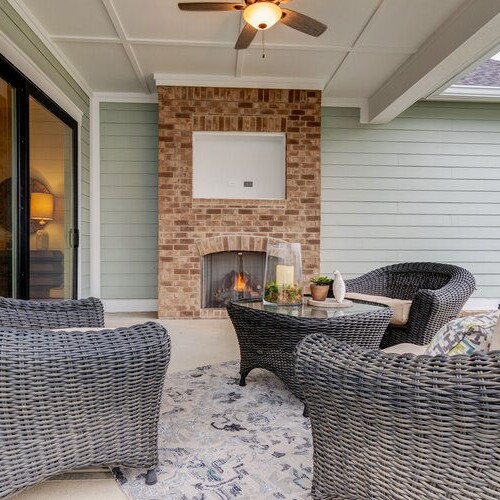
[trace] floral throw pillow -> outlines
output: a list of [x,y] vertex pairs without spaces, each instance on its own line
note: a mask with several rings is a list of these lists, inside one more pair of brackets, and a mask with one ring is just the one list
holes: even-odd
[[462,354],[470,355],[474,352],[488,352],[491,340],[498,318],[498,313],[473,316],[468,316],[455,319],[443,326],[436,334],[428,346],[426,350],[425,354],[433,356],[442,354],[450,356]]

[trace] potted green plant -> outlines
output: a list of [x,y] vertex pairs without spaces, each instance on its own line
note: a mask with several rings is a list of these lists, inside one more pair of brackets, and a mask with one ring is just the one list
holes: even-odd
[[320,276],[310,279],[310,287],[312,299],[316,301],[324,301],[327,297],[330,285],[333,280],[325,276]]

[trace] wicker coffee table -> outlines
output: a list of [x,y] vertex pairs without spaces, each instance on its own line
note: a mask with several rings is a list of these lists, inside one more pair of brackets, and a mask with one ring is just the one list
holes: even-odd
[[227,309],[237,335],[240,349],[240,385],[245,386],[246,377],[253,368],[267,369],[277,375],[292,391],[299,399],[304,400],[300,386],[296,380],[294,367],[296,347],[303,338],[313,333],[323,333],[331,336],[339,341],[354,344],[370,349],[378,349],[391,316],[391,309],[385,306],[356,302],[352,307],[343,309],[334,309],[318,308],[305,305],[299,306],[279,306],[263,304],[261,300],[244,300],[228,303]]

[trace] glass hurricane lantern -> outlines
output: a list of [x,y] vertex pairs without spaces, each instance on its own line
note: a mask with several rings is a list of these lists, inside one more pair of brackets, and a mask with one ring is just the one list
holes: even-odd
[[285,305],[302,305],[302,299],[303,289],[302,268],[301,247],[299,243],[290,243],[274,240],[268,240],[267,249],[264,281],[265,285],[263,298],[263,302],[268,304]]

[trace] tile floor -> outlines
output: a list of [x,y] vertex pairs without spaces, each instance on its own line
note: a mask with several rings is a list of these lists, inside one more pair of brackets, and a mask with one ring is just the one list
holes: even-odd
[[[190,369],[207,364],[213,364],[236,359],[240,356],[236,336],[229,320],[157,320],[154,313],[113,313],[106,315],[105,322],[106,326],[112,328],[131,325],[151,320],[158,321],[165,326],[171,337],[172,345],[172,353],[168,373]],[[98,469],[92,468],[60,475],[37,485],[19,494],[16,499],[25,500],[122,500],[127,498],[115,481],[108,469]]]

